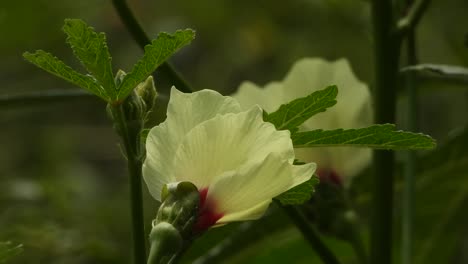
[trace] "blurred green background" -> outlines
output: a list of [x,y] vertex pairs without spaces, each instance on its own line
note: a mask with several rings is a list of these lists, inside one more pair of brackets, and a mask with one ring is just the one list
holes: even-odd
[[[73,100],[0,104],[0,240],[24,244],[24,252],[12,259],[10,263],[130,263],[131,244],[128,186],[125,163],[121,155],[103,101],[90,97],[80,97]],[[262,85],[269,81],[283,79],[293,62],[302,57],[321,57],[332,60],[345,57],[350,61],[357,76],[372,86],[373,79],[372,32],[368,2],[359,0],[225,1],[165,1],[131,0],[130,4],[147,33],[153,38],[161,31],[172,32],[180,28],[193,28],[198,32],[195,41],[172,58],[171,62],[196,89],[214,89],[226,94],[233,93],[242,80],[250,80]],[[468,133],[466,129],[468,108],[468,83],[422,79],[418,83],[420,92],[419,131],[432,135],[440,144],[439,149],[431,153],[421,153],[418,179],[415,263],[468,263],[467,215],[468,211]],[[119,68],[128,70],[142,53],[121,22],[109,0],[72,0],[15,0],[0,3],[0,96],[49,91],[79,89],[38,69],[21,58],[22,52],[42,49],[51,52],[78,69],[80,65],[74,59],[61,30],[65,18],[81,18],[97,30],[106,32],[115,70]],[[239,246],[228,249],[217,263],[320,263],[313,252],[284,216],[273,209],[270,216],[255,223],[253,228],[240,223],[213,230],[197,241],[184,260],[189,263],[232,233],[242,234]],[[417,31],[417,50],[421,62],[458,65],[468,67],[468,2],[464,0],[433,0]],[[365,172],[355,182],[351,191],[365,228],[368,220],[369,173]],[[155,76],[157,87],[161,95],[151,121],[155,124],[163,120],[170,83]],[[349,263],[354,261],[350,246],[336,238],[327,237],[327,242],[335,248],[338,255]],[[148,226],[158,206],[145,190],[145,209]],[[405,93],[401,91],[398,110],[398,126],[403,129],[406,121]],[[399,194],[396,194],[395,263],[398,263],[399,235]]]

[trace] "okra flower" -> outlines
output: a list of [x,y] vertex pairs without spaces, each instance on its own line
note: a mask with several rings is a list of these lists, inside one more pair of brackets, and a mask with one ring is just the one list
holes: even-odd
[[166,121],[150,130],[146,144],[147,153],[143,168],[144,179],[152,196],[157,200],[161,200],[161,193],[163,186],[170,183],[186,181],[193,183],[198,189],[200,194],[200,206],[199,217],[194,229],[204,230],[214,225],[219,225],[234,221],[251,220],[261,217],[274,197],[311,178],[316,168],[316,164],[292,165],[295,157],[289,131],[277,131],[273,125],[263,121],[263,110],[255,105],[243,111],[239,104],[234,98],[223,96],[213,90],[204,90],[190,94],[184,94],[172,87]]
[[[339,89],[336,105],[317,115],[308,120],[300,126],[300,131],[306,131],[318,129],[358,128],[368,126],[372,124],[371,96],[366,84],[360,81],[355,77],[347,60],[343,59],[332,62],[317,58],[307,58],[297,61],[282,82],[272,82],[262,88],[251,82],[245,82],[241,84],[238,90],[233,96],[240,102],[243,109],[247,109],[253,105],[259,105],[268,112],[273,112],[281,105],[297,98],[306,96],[317,90],[322,89],[330,85],[337,85]],[[295,150],[296,156],[299,160],[307,162],[313,161],[318,164],[318,173],[321,179],[327,178],[339,184],[344,180],[345,184],[349,184],[351,178],[368,165],[371,159],[371,151],[367,149],[336,147],[332,148],[304,148]]]

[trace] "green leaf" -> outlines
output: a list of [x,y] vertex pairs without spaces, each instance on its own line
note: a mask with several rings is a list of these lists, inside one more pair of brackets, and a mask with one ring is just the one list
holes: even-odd
[[278,130],[283,130],[287,129],[294,133],[297,129],[296,128],[315,114],[326,111],[326,109],[336,104],[336,97],[338,93],[338,88],[335,86],[330,86],[322,90],[317,91],[305,97],[296,99],[286,104],[280,106],[278,110],[268,115],[263,119],[268,122],[273,123]]
[[104,33],[96,33],[93,28],[88,26],[84,21],[77,19],[66,19],[63,30],[68,36],[67,41],[70,45],[75,55],[81,62],[88,72],[93,75],[100,84],[105,90],[110,98],[113,100],[117,98],[117,93],[115,85],[111,62],[111,57],[106,42],[106,38]]
[[195,38],[195,32],[189,28],[185,30],[178,30],[172,35],[163,32],[158,35],[157,39],[153,40],[151,44],[145,46],[145,54],[134,66],[131,72],[126,75],[118,88],[118,98],[119,100],[124,98],[140,83],[146,80],[147,77],[156,70],[155,69],[180,49],[190,43]]
[[307,181],[297,186],[278,196],[274,199],[280,200],[278,201],[283,205],[295,205],[302,204],[306,202],[310,199],[312,195],[315,191],[315,187],[319,182],[318,178],[314,175],[312,178]]
[[435,140],[424,134],[401,131],[395,131],[395,126],[391,124],[385,124],[381,125],[375,125],[365,128],[357,129],[315,130],[304,132],[299,132],[292,135],[293,144],[295,148],[308,147],[350,146],[357,147],[366,147],[378,149],[391,149],[395,150],[406,149],[433,149],[436,145]]
[[0,263],[7,263],[8,260],[17,255],[23,251],[23,247],[20,243],[20,245],[16,245],[9,241],[5,242],[0,242]]
[[36,52],[32,53],[27,52],[23,53],[23,57],[30,62],[42,69],[73,84],[78,86],[98,96],[107,101],[109,99],[106,93],[102,87],[96,83],[95,79],[90,76],[81,74],[77,72],[55,57],[51,54],[41,50],[37,50]]

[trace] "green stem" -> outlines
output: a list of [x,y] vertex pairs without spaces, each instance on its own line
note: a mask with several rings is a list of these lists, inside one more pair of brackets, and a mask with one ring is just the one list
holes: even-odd
[[429,5],[431,0],[415,0],[415,1],[410,7],[407,13],[407,15],[400,19],[397,24],[397,30],[400,35],[402,35],[406,34],[413,29],[414,29],[419,22]]
[[316,251],[323,263],[328,264],[338,264],[340,263],[338,259],[322,240],[320,236],[316,230],[312,227],[308,221],[302,213],[297,207],[291,206],[281,206],[286,213],[302,234],[307,241],[309,242]]
[[125,118],[125,114],[121,104],[119,105],[111,106],[112,115],[123,144],[123,149],[127,158],[127,163],[130,180],[131,209],[132,219],[133,241],[134,264],[146,263],[146,248],[145,244],[146,238],[144,230],[144,218],[143,209],[142,188],[141,184],[142,178],[142,161],[140,147],[140,137],[139,133],[132,133]]
[[[406,153],[406,165],[404,171],[403,201],[402,222],[402,264],[412,264],[413,240],[413,220],[415,188],[416,160],[415,152],[410,151]],[[411,132],[417,130],[418,111],[417,94],[417,88],[415,82],[415,77],[413,72],[408,72],[405,76],[406,86],[408,93],[408,114],[409,118],[408,123],[408,128]],[[407,65],[416,65],[418,62],[416,50],[416,41],[414,29],[411,29],[407,35]],[[408,0],[408,4],[411,5],[413,1],[412,0]]]
[[[147,34],[144,31],[134,15],[133,14],[125,0],[112,0],[114,6],[118,14],[126,27],[134,39],[143,51],[145,46],[151,43],[151,41]],[[168,62],[165,62],[156,69],[156,74],[164,77],[172,81],[173,85],[177,87],[180,91],[187,92],[192,92],[192,90],[186,81],[182,77]]]
[[[398,72],[398,62],[400,47],[399,39],[395,37],[392,31],[394,27],[392,0],[372,0],[372,12],[374,31],[374,35],[375,85],[374,89],[375,123],[395,123],[396,91]],[[376,150],[374,156],[373,195],[371,237],[371,251],[369,263],[392,264],[392,232],[394,177],[394,153],[390,151]]]
[[52,90],[41,92],[35,92],[27,93],[12,95],[4,95],[0,96],[0,107],[23,106],[28,106],[32,104],[39,103],[48,103],[61,102],[73,100],[79,100],[83,98],[95,98],[95,96],[85,91],[79,90],[67,90]]

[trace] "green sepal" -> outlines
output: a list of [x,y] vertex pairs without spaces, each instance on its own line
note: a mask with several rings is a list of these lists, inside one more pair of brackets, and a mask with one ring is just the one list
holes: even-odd
[[177,183],[171,183],[164,186],[161,193],[161,199],[162,203],[158,211],[155,221],[155,223],[167,222],[173,225],[181,234],[184,239],[189,239],[192,234],[192,228],[198,218],[198,214],[200,201],[200,196],[197,187],[193,184],[189,182],[179,182]]

